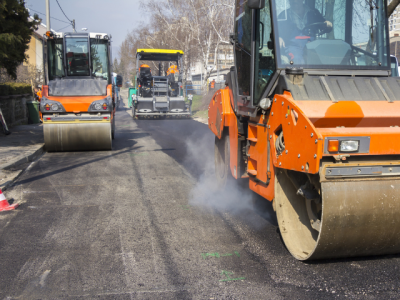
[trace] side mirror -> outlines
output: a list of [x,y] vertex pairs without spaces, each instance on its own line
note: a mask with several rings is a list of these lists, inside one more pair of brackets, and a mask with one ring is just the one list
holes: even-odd
[[265,6],[265,0],[248,0],[247,4],[250,9],[263,9]]
[[123,78],[121,75],[117,75],[116,78],[116,84],[119,88],[120,87],[122,86]]

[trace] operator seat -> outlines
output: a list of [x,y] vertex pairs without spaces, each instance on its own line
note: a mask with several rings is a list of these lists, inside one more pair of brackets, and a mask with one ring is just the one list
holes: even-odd
[[150,67],[147,65],[141,65],[139,69],[139,74],[138,81],[140,86],[140,90],[139,93],[140,93],[142,97],[151,97],[151,83],[153,78],[152,76]]
[[140,73],[139,78],[141,78],[143,80],[151,81],[152,77],[151,70],[150,68],[142,67],[140,69]]

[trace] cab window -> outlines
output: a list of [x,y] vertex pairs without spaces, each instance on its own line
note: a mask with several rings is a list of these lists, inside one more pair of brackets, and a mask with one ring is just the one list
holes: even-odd
[[88,39],[83,37],[72,37],[70,38],[66,38],[66,46],[65,44],[66,49],[67,69],[67,76],[90,76],[89,67],[89,58],[88,43]]
[[328,1],[322,0],[307,1],[301,0],[272,0],[274,7],[276,32],[275,37],[275,43],[280,46],[276,48],[279,68],[293,67],[339,69],[389,69],[388,48],[388,40],[386,24],[385,0],[365,1],[343,0]]
[[262,10],[256,10],[256,32],[260,33],[256,35],[255,52],[258,54],[255,59],[254,90],[253,104],[257,105],[261,99],[263,93],[276,69],[275,64],[275,56],[273,53],[272,28],[271,21],[271,13],[269,3],[267,0],[265,6]]
[[236,41],[235,46],[235,64],[236,62],[239,95],[250,96],[251,64],[251,40],[252,18],[251,9],[248,8],[247,4],[247,0],[236,0],[235,25],[235,37]]

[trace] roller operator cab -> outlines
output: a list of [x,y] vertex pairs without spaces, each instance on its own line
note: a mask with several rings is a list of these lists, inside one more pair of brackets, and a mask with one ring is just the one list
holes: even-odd
[[312,0],[235,0],[235,31],[230,38],[234,47],[235,63],[227,77],[228,86],[214,94],[209,106],[209,127],[215,135],[215,162],[217,179],[222,187],[231,179],[249,180],[249,188],[273,203],[283,240],[291,254],[301,260],[400,253],[400,86],[397,78],[391,76],[387,13],[385,0],[369,1],[343,0],[328,1]]
[[[132,96],[132,109],[133,117],[141,117],[164,116],[187,117],[191,116],[191,101],[186,102],[183,95],[182,84],[182,59],[184,52],[180,50],[160,49],[137,49],[136,62],[136,94]],[[156,70],[152,72],[152,66]]]
[[111,150],[115,127],[115,87],[112,80],[111,59],[111,36],[104,33],[61,33],[47,32],[44,41],[45,84],[43,88],[43,97],[40,104],[40,110],[43,116],[43,126],[46,151],[104,150]]

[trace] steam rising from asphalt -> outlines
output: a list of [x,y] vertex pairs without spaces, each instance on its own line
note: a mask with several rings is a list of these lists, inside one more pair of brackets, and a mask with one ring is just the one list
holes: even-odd
[[187,156],[185,164],[197,169],[197,182],[191,192],[189,200],[189,204],[194,206],[211,209],[218,212],[222,213],[226,212],[246,219],[247,222],[251,222],[255,226],[260,226],[259,219],[255,213],[259,214],[265,219],[270,220],[270,211],[255,211],[254,206],[254,201],[267,204],[267,202],[249,189],[247,180],[244,184],[240,184],[240,181],[234,180],[228,183],[226,187],[222,189],[217,183],[215,178],[214,157],[214,136],[211,140],[209,135],[204,135],[203,137],[195,139],[191,138],[186,142],[187,152]]

